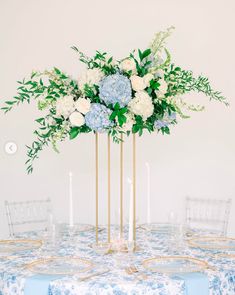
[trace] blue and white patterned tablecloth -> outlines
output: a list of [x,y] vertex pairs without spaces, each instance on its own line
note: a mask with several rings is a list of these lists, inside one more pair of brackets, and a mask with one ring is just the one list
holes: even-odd
[[[109,272],[82,282],[79,275],[64,277],[50,283],[50,295],[87,295],[96,294],[109,295],[113,294],[118,295],[130,294],[134,295],[143,294],[166,295],[185,295],[185,285],[183,280],[170,278],[169,276],[155,273],[154,274],[146,272],[147,278],[144,280],[138,280],[135,275],[130,275],[126,273],[123,267],[120,267],[120,262],[116,255],[103,255],[96,254],[89,246],[94,242],[95,235],[95,231],[90,231],[82,233],[77,237],[65,236],[50,247],[46,244],[40,249],[12,255],[8,260],[0,257],[0,295],[24,295],[25,280],[33,274],[28,270],[24,268],[25,264],[46,256],[53,256],[57,255],[66,256],[77,256],[92,260],[97,266],[97,269],[110,268]],[[198,258],[207,261],[215,270],[206,270],[205,272],[209,280],[210,295],[235,295],[235,259],[231,260],[223,259],[216,259],[207,251],[185,247],[180,250],[171,243],[167,235],[154,233],[149,237],[150,234],[140,228],[137,233],[138,243],[143,251],[136,252],[132,258],[134,264],[141,268],[141,262],[145,259],[157,255],[186,255]],[[151,245],[154,245],[154,250],[147,246],[146,241],[151,241]],[[99,234],[105,239],[106,233],[104,231]],[[200,295],[200,289],[197,294]],[[148,235],[148,240],[145,236]]]

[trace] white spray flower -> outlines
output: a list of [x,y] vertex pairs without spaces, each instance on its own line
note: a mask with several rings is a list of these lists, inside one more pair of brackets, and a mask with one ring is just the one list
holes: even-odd
[[104,76],[104,74],[100,69],[96,68],[92,69],[89,69],[84,72],[81,76],[78,81],[79,88],[82,90],[84,89],[84,85],[87,84],[90,86],[97,85],[98,85],[101,80]]
[[64,96],[56,101],[56,116],[58,117],[62,116],[67,119],[74,110],[75,109],[73,97],[71,96]]

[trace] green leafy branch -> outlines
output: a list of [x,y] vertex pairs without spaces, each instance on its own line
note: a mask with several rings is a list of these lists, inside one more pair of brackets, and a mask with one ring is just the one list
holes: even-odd
[[88,66],[88,68],[90,68],[92,64],[92,59],[84,54],[83,52],[78,49],[78,47],[74,46],[72,46],[71,49],[72,49],[79,54],[79,59],[80,61]]
[[111,128],[108,132],[108,134],[112,137],[113,141],[113,142],[118,144],[124,140],[121,137],[121,135],[125,133],[125,132],[122,131],[114,127],[115,128]]
[[224,103],[227,107],[229,104],[224,96],[223,96],[221,92],[212,89],[212,88],[208,78],[203,76],[200,76],[196,79],[194,79],[194,82],[191,88],[191,90],[196,90],[196,91],[204,93],[205,95],[210,97],[210,100],[214,99]]
[[13,107],[25,102],[29,103],[33,99],[38,99],[42,97],[43,101],[39,101],[38,106],[41,111],[49,106],[53,106],[53,102],[54,102],[59,98],[66,95],[71,94],[78,98],[79,92],[78,87],[76,82],[70,78],[65,74],[55,67],[52,71],[46,71],[42,73],[38,72],[33,72],[31,75],[29,80],[24,79],[17,83],[21,85],[17,89],[17,95],[11,100],[6,101],[4,106],[0,109],[6,113],[12,110]]
[[210,97],[210,99],[214,99],[224,103],[225,105],[229,105],[226,98],[221,94],[221,92],[213,90],[213,89],[210,83],[209,79],[203,76],[200,76],[196,78],[194,77],[192,72],[190,71],[183,70],[179,67],[175,67],[174,64],[171,64],[168,70],[165,75],[165,79],[168,83],[168,96],[175,96],[183,94],[187,92],[195,91],[204,93],[205,95]]
[[134,52],[130,54],[130,58],[132,58],[135,62],[136,63],[136,67],[138,75],[142,77],[148,73],[148,69],[149,65],[153,62],[150,60],[148,60],[148,56],[149,57],[151,53],[151,49],[147,49],[142,52],[139,48],[138,51],[138,56],[139,60],[138,61],[134,54],[136,53]]
[[17,94],[18,95],[14,96],[12,100],[5,101],[5,106],[0,109],[2,110],[6,113],[12,110],[13,107],[18,105],[21,103],[28,102],[29,104],[31,97],[36,98],[43,94],[45,90],[45,86],[44,86],[41,78],[37,81],[33,79],[40,77],[41,77],[42,73],[37,72],[33,72],[31,75],[30,80],[23,79],[22,81],[17,81],[18,85],[19,83],[20,85],[17,89]]
[[27,146],[28,151],[27,152],[28,159],[25,164],[27,165],[27,169],[26,167],[28,173],[32,173],[33,169],[33,165],[34,161],[38,158],[39,153],[44,147],[50,143],[52,144],[53,148],[56,152],[59,152],[57,146],[57,142],[65,140],[69,131],[69,126],[67,121],[63,121],[62,118],[57,118],[52,116],[52,112],[45,117],[39,118],[35,120],[40,126],[39,129],[35,130],[34,133],[37,137],[36,138],[33,142],[31,146]]
[[113,57],[108,57],[106,52],[104,52],[96,51],[96,53],[94,57],[88,57],[75,46],[72,46],[71,49],[72,49],[79,54],[79,60],[85,64],[86,64],[89,69],[95,68],[99,68],[100,69],[107,75],[113,74],[116,73],[117,69],[116,68],[113,64]]
[[88,126],[84,125],[80,127],[71,127],[69,132],[69,136],[71,140],[75,138],[81,133],[88,133],[92,131]]
[[158,53],[159,53],[164,49],[165,49],[166,40],[172,33],[175,28],[176,27],[170,26],[172,27],[167,28],[166,31],[161,31],[155,34],[154,38],[151,43],[150,46],[152,52],[155,57]]
[[125,115],[127,113],[128,109],[126,107],[122,108],[120,107],[119,103],[116,103],[114,107],[114,109],[110,116],[110,120],[113,121],[117,118],[118,122],[120,127],[122,127],[125,122],[126,124],[127,119]]

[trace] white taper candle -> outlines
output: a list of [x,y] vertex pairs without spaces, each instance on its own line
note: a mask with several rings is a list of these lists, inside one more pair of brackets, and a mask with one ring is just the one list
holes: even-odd
[[133,208],[134,204],[133,195],[133,183],[131,179],[129,178],[127,179],[130,189],[128,190],[130,190],[129,211],[129,229],[128,240],[129,242],[133,242]]
[[72,227],[74,226],[74,219],[73,202],[73,176],[72,172],[69,172],[69,226]]
[[150,166],[148,162],[146,162],[145,165],[146,165],[147,175],[147,223],[150,224],[151,222],[151,191],[150,186],[151,188],[150,175]]

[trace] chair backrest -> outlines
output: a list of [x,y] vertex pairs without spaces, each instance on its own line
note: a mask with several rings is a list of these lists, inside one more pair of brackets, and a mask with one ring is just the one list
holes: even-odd
[[230,211],[232,200],[230,199],[223,200],[215,199],[202,199],[186,197],[186,223],[190,228],[209,231],[215,232],[215,234],[222,236],[226,236]]
[[14,237],[17,234],[34,230],[45,230],[48,224],[48,219],[51,212],[51,199],[45,199],[43,200],[37,200],[18,202],[13,202],[5,201],[5,206],[9,228],[10,236]]

